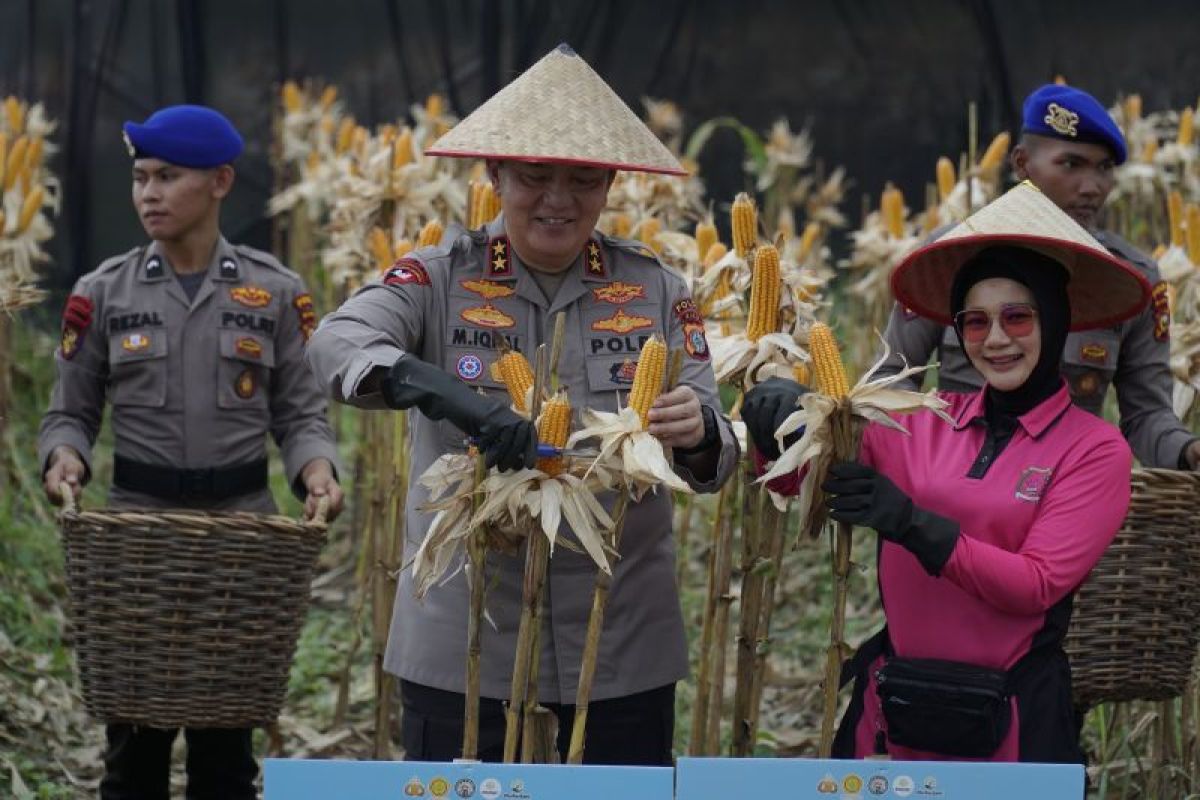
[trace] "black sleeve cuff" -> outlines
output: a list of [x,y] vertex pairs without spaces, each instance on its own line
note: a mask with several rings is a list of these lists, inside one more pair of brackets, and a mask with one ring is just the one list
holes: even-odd
[[913,510],[912,523],[901,543],[907,549],[915,555],[929,576],[937,577],[951,557],[960,536],[960,529],[958,523],[919,508]]
[[710,450],[720,442],[720,436],[717,424],[716,413],[710,406],[702,405],[701,409],[704,425],[704,434],[702,439],[696,446],[689,448],[674,447],[673,452],[677,455],[696,455]]

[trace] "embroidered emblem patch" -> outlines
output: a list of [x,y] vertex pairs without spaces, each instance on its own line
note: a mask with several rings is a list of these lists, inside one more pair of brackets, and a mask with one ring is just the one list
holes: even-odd
[[1022,473],[1018,481],[1015,491],[1015,497],[1020,500],[1036,503],[1040,501],[1049,486],[1053,472],[1051,468],[1035,467],[1028,467]]
[[696,324],[703,325],[703,320],[694,302],[691,298],[685,298],[675,303],[673,307],[673,311],[681,324]]
[[60,344],[60,353],[64,359],[71,359],[78,351],[82,338],[92,322],[93,304],[88,297],[81,295],[70,295],[64,308],[62,332]]
[[460,313],[460,317],[467,322],[485,327],[494,329],[515,327],[515,320],[504,312],[488,303],[481,306],[472,307],[464,310]]
[[235,394],[243,400],[252,398],[257,390],[257,384],[253,368],[247,368],[240,373],[235,380],[234,385]]
[[597,301],[618,305],[626,303],[634,299],[646,298],[644,285],[630,284],[619,281],[615,281],[604,286],[592,289],[594,297]]
[[1159,341],[1165,341],[1169,338],[1170,320],[1171,322],[1169,287],[1166,282],[1160,281],[1153,287],[1151,304],[1153,309],[1154,321],[1154,338]]
[[606,331],[622,334],[654,326],[653,320],[648,317],[626,314],[623,309],[618,309],[616,313],[611,317],[596,321],[591,324],[591,330]]
[[229,292],[230,298],[236,303],[249,308],[262,308],[270,304],[272,296],[268,290],[257,286],[247,285],[231,288]]
[[221,260],[219,267],[219,277],[226,279],[236,279],[239,273],[237,263],[234,259],[226,257]]
[[488,256],[489,260],[486,272],[488,276],[507,276],[511,274],[511,269],[509,251],[509,243],[507,237],[497,237],[489,241],[488,248]]
[[153,256],[145,263],[145,277],[148,279],[155,279],[162,278],[165,274],[162,261],[158,256]]
[[246,358],[257,360],[261,359],[263,351],[262,344],[256,339],[252,337],[239,337],[235,343],[235,350],[237,354]]
[[1060,135],[1074,137],[1078,136],[1077,127],[1079,120],[1079,114],[1055,103],[1049,103],[1047,107],[1047,113],[1043,121]]
[[472,354],[466,354],[459,358],[456,365],[456,371],[459,376],[465,380],[473,381],[479,378],[483,371],[483,365],[480,358]]
[[1100,364],[1104,364],[1107,358],[1108,350],[1103,344],[1092,342],[1082,346],[1080,350],[1080,356],[1082,360],[1093,363]]
[[423,286],[431,286],[431,281],[425,268],[421,263],[413,259],[402,259],[394,264],[384,275],[383,284],[393,286],[411,284]]
[[588,275],[599,276],[604,276],[606,273],[602,250],[599,244],[593,239],[588,242],[586,250],[586,267]]
[[463,288],[488,300],[512,296],[515,292],[515,288],[511,286],[493,281],[483,280],[464,280],[459,282]]
[[624,385],[630,385],[633,383],[636,371],[636,363],[629,359],[627,359],[621,363],[615,363],[610,366],[610,376],[613,383]]
[[304,340],[307,344],[317,325],[317,319],[311,295],[307,293],[302,293],[293,300],[293,304],[299,315],[299,326]]
[[122,349],[128,352],[142,352],[150,347],[151,341],[149,337],[140,333],[133,333],[124,337],[122,341]]
[[685,298],[674,305],[673,310],[683,329],[684,341],[684,347],[689,356],[697,360],[709,360],[710,354],[704,328],[703,319],[691,298]]

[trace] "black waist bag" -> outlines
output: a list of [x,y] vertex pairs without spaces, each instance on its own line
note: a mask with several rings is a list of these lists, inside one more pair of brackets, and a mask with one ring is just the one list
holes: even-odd
[[961,758],[985,758],[995,753],[1007,734],[1012,721],[1008,672],[960,662],[932,659],[915,659],[890,657],[876,673],[877,690],[886,722],[888,739],[898,745]]

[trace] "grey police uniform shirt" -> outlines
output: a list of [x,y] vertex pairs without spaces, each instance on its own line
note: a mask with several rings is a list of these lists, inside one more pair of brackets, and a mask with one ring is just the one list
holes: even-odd
[[[1172,381],[1168,365],[1169,346],[1168,335],[1169,318],[1165,289],[1154,261],[1121,238],[1105,230],[1091,233],[1113,254],[1135,267],[1155,287],[1150,305],[1131,320],[1109,328],[1068,333],[1063,354],[1062,370],[1075,404],[1099,416],[1110,384],[1115,385],[1120,413],[1119,426],[1139,461],[1147,467],[1178,468],[1185,448],[1195,437],[1174,414],[1171,405]],[[954,329],[921,317],[895,304],[884,336],[892,352],[879,374],[896,374],[906,363],[923,366],[937,350],[939,389],[955,392],[974,392],[983,385],[983,379],[964,354]],[[921,375],[908,379],[912,389],[920,388]]]
[[[319,379],[336,399],[366,408],[383,408],[379,393],[359,395],[358,384],[373,368],[390,366],[402,354],[411,353],[508,402],[505,389],[489,375],[501,337],[531,358],[537,344],[549,341],[555,314],[566,312],[566,334],[559,367],[559,379],[568,389],[577,428],[580,408],[615,411],[619,392],[624,404],[641,344],[654,332],[663,335],[671,348],[686,348],[681,378],[717,416],[720,437],[718,465],[712,480],[702,481],[677,462],[676,473],[698,492],[715,492],[734,470],[739,452],[730,424],[721,411],[702,327],[683,279],[643,253],[641,244],[594,234],[551,303],[515,257],[505,237],[502,215],[482,230],[447,235],[441,247],[421,249],[395,265],[380,282],[368,285],[323,320],[306,354]],[[662,489],[629,507],[602,636],[592,696],[597,700],[622,696],[673,683],[687,674],[686,642],[674,574],[671,492]],[[414,599],[410,562],[433,517],[419,510],[429,496],[416,480],[442,453],[463,451],[464,433],[446,420],[433,422],[414,409],[410,412],[411,470],[406,514],[405,568],[401,573],[384,665],[390,672],[422,685],[457,692],[464,692],[468,586],[462,571],[430,590],[422,602]],[[588,557],[559,545],[550,561],[541,644],[539,697],[542,702],[574,703],[596,569]],[[521,602],[523,555],[488,554],[486,607],[493,623],[482,626],[482,695],[508,698]],[[600,498],[611,509],[611,492]]]
[[[300,277],[268,254],[243,246],[232,246],[222,238],[217,243],[204,282],[190,302],[156,243],[108,260],[76,282],[69,305],[90,306],[90,323],[80,329],[64,319],[63,340],[56,354],[57,380],[41,428],[37,449],[44,470],[55,446],[68,445],[78,451],[91,473],[93,444],[99,431],[105,402],[111,403],[115,453],[133,461],[176,468],[207,468],[239,465],[265,458],[268,432],[279,446],[289,484],[296,490],[301,469],[314,458],[325,458],[337,466],[336,445],[326,417],[326,399],[303,360],[306,339],[317,325],[311,302]],[[205,506],[215,510],[274,511],[276,505],[266,489]],[[112,505],[162,508],[180,504],[113,486],[108,499]]]

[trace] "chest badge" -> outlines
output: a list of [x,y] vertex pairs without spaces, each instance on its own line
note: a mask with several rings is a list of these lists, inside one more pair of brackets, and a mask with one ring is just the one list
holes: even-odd
[[488,300],[512,296],[516,292],[512,286],[488,280],[464,280],[459,282],[463,288]]
[[616,313],[611,317],[593,322],[591,326],[592,330],[613,332],[619,334],[626,334],[633,331],[653,327],[653,320],[647,317],[627,314],[623,309],[618,309]]
[[615,281],[604,286],[592,289],[595,300],[616,305],[620,305],[635,299],[641,299],[646,297],[644,285],[626,283],[619,281]]
[[1050,484],[1053,472],[1051,468],[1037,467],[1027,467],[1022,473],[1018,481],[1015,492],[1016,499],[1037,504],[1044,495]]
[[252,337],[239,337],[235,343],[235,351],[240,356],[256,360],[260,360],[262,356],[263,350],[262,344],[256,339]]
[[1085,361],[1097,364],[1104,364],[1107,358],[1108,350],[1103,344],[1092,342],[1082,346],[1080,352],[1081,358]]
[[235,393],[240,399],[247,400],[251,398],[255,395],[257,388],[257,383],[253,368],[246,368],[235,377],[234,386]]
[[127,352],[141,352],[147,350],[151,344],[151,338],[141,333],[131,333],[123,338],[122,343],[122,349]]
[[247,308],[262,308],[270,304],[272,296],[268,290],[257,286],[247,285],[231,288],[229,292],[230,297],[233,301]]
[[471,307],[460,312],[460,317],[467,322],[484,327],[494,329],[515,327],[515,319],[489,303],[486,303],[482,306]]
[[465,380],[469,381],[473,381],[479,378],[483,371],[483,365],[480,358],[472,354],[466,354],[459,358],[456,365],[456,371],[459,376]]

